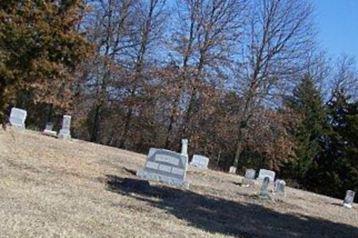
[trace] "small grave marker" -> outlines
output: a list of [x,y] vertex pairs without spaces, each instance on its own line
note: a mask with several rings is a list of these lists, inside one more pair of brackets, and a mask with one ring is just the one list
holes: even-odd
[[143,169],[137,171],[137,176],[143,179],[157,181],[165,183],[169,185],[179,186],[187,188],[189,184],[186,180],[186,175],[188,163],[187,157],[183,155],[169,150],[161,149],[151,148],[148,155],[147,160]]
[[259,173],[257,180],[264,180],[264,178],[268,177],[270,182],[274,182],[275,178],[275,172],[270,170],[262,169],[261,170],[260,168]]
[[275,182],[274,187],[274,191],[276,195],[283,197],[285,197],[286,194],[285,193],[286,182],[283,180],[279,180],[278,178]]
[[190,165],[195,167],[203,169],[207,169],[208,167],[209,162],[209,158],[206,157],[201,155],[193,155],[192,162],[191,160]]
[[11,126],[13,126],[17,128],[24,129],[25,129],[25,123],[27,116],[27,111],[25,110],[13,107],[11,110],[10,117],[9,121],[10,121]]
[[232,174],[236,174],[236,167],[235,166],[231,166],[229,169],[229,173]]
[[245,173],[245,178],[249,179],[254,180],[256,175],[256,171],[253,169],[247,169]]
[[248,169],[245,171],[245,175],[242,181],[242,186],[247,187],[248,187],[254,183],[254,181],[252,180],[254,180],[256,175],[256,171],[253,169]]
[[343,202],[343,206],[348,208],[352,208],[353,203],[355,195],[355,192],[351,190],[347,190],[346,193],[346,194],[345,198]]
[[63,139],[70,139],[71,137],[70,127],[71,125],[71,116],[67,115],[65,115],[63,116],[62,127],[59,133],[58,138]]

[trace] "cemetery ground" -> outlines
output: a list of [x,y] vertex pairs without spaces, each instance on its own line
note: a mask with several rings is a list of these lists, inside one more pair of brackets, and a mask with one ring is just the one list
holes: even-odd
[[281,201],[263,201],[257,195],[259,187],[240,187],[241,177],[220,172],[190,168],[188,172],[188,179],[191,183],[189,191],[154,183],[150,186],[135,176],[136,171],[144,166],[145,155],[77,140],[60,140],[27,130],[19,131],[9,128],[0,132],[0,237],[220,237],[358,237],[358,204],[352,209],[343,208],[339,200],[287,187],[287,197]]

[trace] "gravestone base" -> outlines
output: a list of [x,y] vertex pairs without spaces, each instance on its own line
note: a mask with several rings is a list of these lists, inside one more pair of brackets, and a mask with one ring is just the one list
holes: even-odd
[[11,128],[12,128],[17,131],[20,132],[25,131],[26,128],[25,125],[14,124],[10,124]]
[[258,198],[263,202],[267,202],[272,201],[270,202],[275,202],[275,201],[270,194],[259,194]]
[[253,186],[255,185],[255,181],[251,179],[243,178],[242,180],[241,187],[248,187]]
[[60,139],[63,139],[68,140],[66,139],[71,139],[71,135],[69,131],[67,130],[65,130],[61,129],[58,135],[59,140]]
[[41,133],[44,135],[52,137],[57,137],[57,132],[55,131],[49,130],[45,130]]
[[343,207],[351,209],[352,207],[352,205],[351,204],[343,203]]
[[145,171],[144,169],[139,169],[136,175],[144,180],[155,181],[167,184],[173,186],[181,187],[187,189],[189,189],[189,182],[178,179],[172,178],[164,175],[156,174],[152,172]]

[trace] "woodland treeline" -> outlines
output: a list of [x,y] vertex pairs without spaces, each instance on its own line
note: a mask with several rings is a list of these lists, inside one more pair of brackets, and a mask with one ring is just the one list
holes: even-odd
[[272,169],[294,186],[342,198],[346,189],[358,190],[358,72],[354,59],[346,54],[334,60],[329,58],[318,42],[314,7],[309,0],[93,0],[51,1],[3,0],[0,4],[0,119],[5,123],[11,107],[16,106],[28,110],[27,127],[42,130],[47,122],[54,122],[59,129],[63,113],[73,117],[72,132],[74,137],[98,143],[145,153],[151,146],[179,151],[181,138],[189,138],[189,153],[209,156],[211,168],[223,170],[234,164],[240,173],[247,168],[263,168]]

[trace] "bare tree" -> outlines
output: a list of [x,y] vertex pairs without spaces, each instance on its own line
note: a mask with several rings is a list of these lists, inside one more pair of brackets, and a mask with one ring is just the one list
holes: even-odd
[[[201,110],[198,106],[199,98],[204,99],[206,85],[210,84],[214,87],[222,86],[223,81],[227,75],[233,61],[233,57],[235,53],[235,44],[239,39],[242,33],[243,23],[243,11],[245,7],[245,1],[241,0],[223,0],[219,1],[213,0],[187,0],[177,2],[178,19],[176,21],[176,29],[173,30],[172,40],[170,43],[170,47],[173,58],[180,69],[178,77],[178,85],[179,89],[172,103],[172,108],[168,125],[168,135],[165,145],[168,147],[174,122],[181,122],[181,128],[179,132],[180,136],[190,137],[191,120],[194,114]],[[180,108],[182,119],[178,120],[178,112]]]
[[88,100],[93,102],[89,105],[90,111],[88,116],[89,126],[89,141],[100,142],[100,136],[102,116],[111,96],[109,92],[114,83],[119,75],[115,75],[114,72],[118,73],[123,67],[123,55],[132,47],[132,43],[129,39],[133,34],[133,24],[134,20],[133,16],[135,0],[94,0],[88,1],[91,11],[86,16],[80,27],[83,28],[86,33],[88,40],[94,44],[96,53],[93,58],[89,59],[83,67],[83,74],[79,83],[83,85],[83,89],[81,93],[77,92],[86,98],[86,105],[88,108]]
[[[165,0],[150,0],[149,2],[145,1],[139,1],[136,5],[136,33],[132,39],[134,43],[134,46],[130,55],[132,59],[129,59],[129,70],[132,71],[127,79],[129,83],[126,89],[126,93],[127,111],[124,120],[123,130],[119,146],[121,147],[125,147],[131,123],[132,117],[135,112],[139,113],[138,110],[139,105],[143,103],[142,101],[138,99],[148,83],[148,76],[147,78],[144,71],[148,71],[148,63],[147,59],[148,53],[154,45],[155,42],[157,44],[164,29],[166,15]],[[154,57],[154,54],[150,55]]]
[[354,100],[358,98],[358,71],[356,62],[354,58],[346,55],[341,55],[337,60],[336,67],[335,67],[333,76],[332,81],[331,90],[337,90],[342,91],[346,93]]
[[249,29],[245,30],[246,36],[242,57],[239,63],[237,76],[238,82],[238,89],[241,96],[240,104],[243,105],[238,116],[240,119],[238,125],[239,130],[237,138],[237,145],[234,162],[234,166],[238,166],[243,145],[250,129],[250,121],[253,116],[260,116],[254,113],[258,107],[264,105],[269,106],[287,92],[287,88],[302,70],[305,57],[313,46],[314,32],[312,28],[312,6],[308,1],[302,0],[289,0],[285,1],[275,0],[260,0],[258,1],[251,1],[248,25]]

